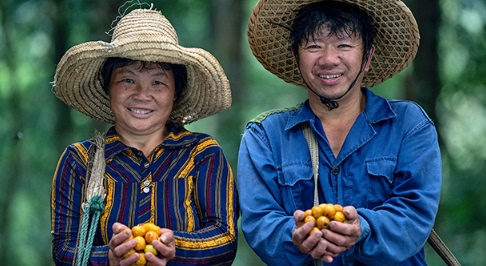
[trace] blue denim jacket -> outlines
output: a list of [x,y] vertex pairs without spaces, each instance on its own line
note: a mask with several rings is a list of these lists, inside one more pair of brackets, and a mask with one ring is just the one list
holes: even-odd
[[305,210],[313,207],[314,185],[310,154],[300,123],[309,122],[319,144],[319,202],[338,203],[344,206],[351,205],[357,209],[361,224],[362,235],[355,246],[335,259],[333,265],[426,265],[423,247],[433,226],[438,208],[441,188],[441,158],[435,126],[423,110],[416,103],[384,99],[363,88],[367,101],[364,112],[359,115],[348,135],[338,156],[334,156],[320,122],[310,109],[307,101],[292,108],[267,112],[248,123],[240,145],[238,164],[238,180],[239,198],[242,215],[241,226],[248,243],[264,262],[270,265],[311,265],[314,261],[310,256],[302,253],[293,245],[291,237],[295,223],[292,216],[295,210]]

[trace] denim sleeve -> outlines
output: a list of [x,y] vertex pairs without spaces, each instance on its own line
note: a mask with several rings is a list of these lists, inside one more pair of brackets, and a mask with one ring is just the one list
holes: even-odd
[[301,265],[312,263],[313,259],[309,256],[300,252],[292,242],[292,235],[295,225],[292,215],[287,214],[282,204],[282,196],[278,185],[276,164],[274,161],[269,141],[263,130],[254,124],[248,127],[243,136],[240,147],[238,161],[238,176],[237,180],[241,213],[241,227],[247,241],[250,246],[264,262],[270,265]]
[[436,130],[431,121],[427,119],[413,126],[409,126],[401,142],[395,171],[393,189],[384,203],[372,209],[359,208],[358,210],[361,220],[365,219],[369,227],[370,233],[362,238],[355,246],[352,256],[356,259],[366,264],[372,264],[379,258],[384,265],[393,265],[406,260],[421,251],[434,224],[440,198],[442,172],[441,159]]

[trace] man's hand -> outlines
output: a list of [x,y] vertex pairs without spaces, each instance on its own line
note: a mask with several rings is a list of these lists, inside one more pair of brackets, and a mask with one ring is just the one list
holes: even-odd
[[352,206],[345,206],[343,212],[346,217],[347,222],[345,223],[334,221],[330,223],[329,229],[323,230],[323,237],[328,241],[334,245],[332,252],[340,253],[350,248],[354,245],[361,235],[360,221],[356,209]]
[[317,231],[309,235],[310,232],[315,226],[314,222],[310,222],[304,223],[305,216],[303,211],[298,210],[294,212],[294,219],[297,225],[301,226],[296,226],[292,235],[292,242],[298,247],[301,252],[311,255],[315,259],[320,259],[327,263],[331,263],[336,256],[352,247],[361,235],[360,227],[360,223],[356,209],[351,206],[346,206],[343,211],[346,217],[347,222],[343,223],[335,221],[331,221],[329,228]]

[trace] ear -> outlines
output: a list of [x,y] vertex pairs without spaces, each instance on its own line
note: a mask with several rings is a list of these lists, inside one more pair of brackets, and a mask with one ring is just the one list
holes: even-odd
[[365,65],[364,71],[367,72],[369,71],[371,64],[371,60],[374,54],[375,48],[375,47],[376,46],[372,45],[369,52],[366,64]]

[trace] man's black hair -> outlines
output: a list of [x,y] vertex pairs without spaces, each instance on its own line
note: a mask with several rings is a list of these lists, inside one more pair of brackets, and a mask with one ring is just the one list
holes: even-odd
[[301,44],[310,40],[314,39],[316,33],[324,26],[329,30],[329,36],[345,33],[351,36],[361,36],[363,43],[363,59],[367,61],[373,42],[373,25],[371,20],[365,12],[354,5],[346,3],[334,1],[320,1],[306,5],[300,9],[292,23],[290,38],[291,48],[295,56],[298,57],[298,49]]
[[[103,82],[103,87],[106,93],[108,94],[109,85],[113,71],[118,68],[128,66],[138,61],[126,58],[112,57],[106,60],[101,71],[101,75]],[[175,98],[178,99],[186,85],[187,81],[187,71],[185,66],[183,65],[166,63],[162,62],[155,62],[158,64],[165,70],[172,70],[174,76],[175,86]],[[140,61],[142,64],[141,69],[147,68],[150,62]]]

